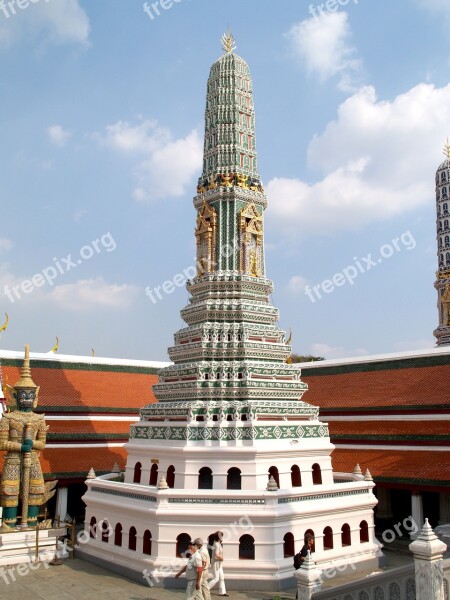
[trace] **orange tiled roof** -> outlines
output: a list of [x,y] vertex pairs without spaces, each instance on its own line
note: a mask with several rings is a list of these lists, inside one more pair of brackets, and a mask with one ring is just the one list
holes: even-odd
[[389,439],[390,436],[401,436],[413,438],[420,436],[431,438],[436,437],[446,437],[450,439],[450,421],[401,421],[385,419],[381,421],[330,421],[328,424],[331,437],[340,436],[351,436],[358,437],[371,436],[376,436],[383,440]]
[[[38,368],[31,363],[32,374],[34,382],[41,387],[39,399],[39,409],[44,412],[96,412],[94,409],[107,408],[122,412],[136,412],[145,405],[155,401],[152,389],[153,384],[157,382],[157,375],[144,372],[123,372],[112,370],[101,370],[97,367],[78,369],[72,365],[71,368]],[[7,378],[8,384],[13,385],[19,378],[19,367],[2,364],[3,376]]]
[[358,462],[364,472],[367,467],[376,481],[396,483],[450,485],[450,466],[449,453],[444,451],[406,451],[398,450],[394,452],[384,450],[344,449],[336,448],[332,455],[333,470],[340,472],[352,472]]
[[303,399],[307,402],[318,406],[322,409],[339,411],[356,408],[372,410],[379,407],[383,408],[422,407],[443,406],[450,408],[449,394],[450,384],[450,365],[441,365],[416,368],[402,368],[379,370],[357,371],[349,373],[327,373],[325,368],[323,374],[318,375],[318,369],[304,369],[302,379],[308,384],[309,388]]
[[128,421],[52,421],[46,421],[49,427],[48,432],[53,437],[57,436],[61,439],[64,434],[69,435],[81,434],[79,435],[96,434],[120,434],[121,437],[128,438],[130,429],[132,423]]
[[122,448],[80,448],[75,451],[72,449],[65,449],[53,448],[51,449],[45,449],[41,454],[41,465],[44,475],[48,478],[50,474],[57,476],[63,474],[65,478],[70,477],[77,478],[84,477],[92,466],[97,474],[99,474],[111,471],[116,461],[123,470],[126,462],[126,451]]

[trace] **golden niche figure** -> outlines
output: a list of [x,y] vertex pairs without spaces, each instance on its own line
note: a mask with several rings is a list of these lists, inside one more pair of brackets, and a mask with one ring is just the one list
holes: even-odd
[[16,409],[4,414],[0,421],[0,451],[6,451],[0,487],[1,499],[0,503],[3,509],[3,523],[1,530],[5,532],[15,528],[18,517],[17,513],[20,499],[22,506],[22,512],[20,526],[23,528],[36,526],[39,507],[47,501],[55,492],[56,481],[45,484],[39,460],[39,451],[44,449],[46,442],[46,435],[47,427],[43,415],[36,414],[32,410],[37,406],[39,389],[31,378],[29,352],[28,344],[25,348],[25,357],[19,380],[14,387],[6,386],[11,400],[16,403]]

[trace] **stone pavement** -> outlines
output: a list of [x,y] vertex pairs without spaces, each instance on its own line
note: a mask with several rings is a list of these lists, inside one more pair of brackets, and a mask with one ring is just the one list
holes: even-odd
[[[4,572],[0,571],[0,600],[177,600],[184,600],[184,590],[167,590],[141,585],[79,559],[72,560],[66,559],[61,566],[46,566],[41,563],[39,569],[20,575],[14,570],[15,582],[7,571],[13,567],[4,567]],[[230,600],[271,600],[277,597],[295,599],[295,590],[285,593],[229,592]],[[211,595],[212,600],[219,599],[218,591],[214,590]]]

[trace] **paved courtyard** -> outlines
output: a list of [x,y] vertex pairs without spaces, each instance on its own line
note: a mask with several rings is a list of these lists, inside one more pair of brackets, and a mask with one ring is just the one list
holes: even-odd
[[[150,588],[125,578],[80,559],[66,559],[61,566],[46,566],[42,562],[34,572],[25,566],[26,574],[17,574],[17,566],[13,571],[15,582],[8,571],[11,567],[0,568],[0,600],[184,600],[184,589],[176,590],[166,590],[159,588]],[[229,592],[230,600],[273,600],[274,598],[295,600],[295,589],[284,592]],[[411,562],[412,557],[396,549],[390,552],[385,552],[386,564],[383,570],[393,568]],[[339,584],[370,574],[365,572],[355,573],[339,575]],[[329,580],[324,582],[324,587],[331,587],[338,582]],[[212,600],[219,597],[217,589],[212,591]]]
[[[160,588],[151,589],[147,586],[141,585],[79,559],[65,561],[61,566],[50,566],[46,569],[43,564],[35,571],[31,571],[21,576],[14,571],[16,581],[12,582],[7,570],[12,567],[5,567],[5,576],[9,582],[8,585],[0,576],[0,600],[7,600],[178,600],[182,600],[184,596],[184,590],[164,590]],[[272,600],[278,594],[253,592],[246,593],[234,592],[229,592],[230,600]],[[290,593],[284,593],[279,597],[295,599],[295,589]],[[212,600],[219,598],[218,591],[212,591]]]

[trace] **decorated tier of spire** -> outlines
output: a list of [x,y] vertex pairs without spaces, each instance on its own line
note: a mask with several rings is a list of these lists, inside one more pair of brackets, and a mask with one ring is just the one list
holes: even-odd
[[450,201],[450,145],[447,137],[447,141],[443,151],[446,158],[439,167],[436,174],[437,247],[438,265],[438,270],[436,274],[436,278],[435,287],[438,293],[438,300],[439,322],[438,328],[434,332],[438,346],[450,344],[450,213],[449,209]]

